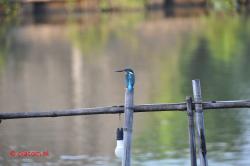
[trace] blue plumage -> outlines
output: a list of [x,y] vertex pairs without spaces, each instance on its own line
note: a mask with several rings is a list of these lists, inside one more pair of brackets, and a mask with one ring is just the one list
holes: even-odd
[[135,75],[132,69],[128,68],[125,68],[127,69],[116,71],[119,72],[126,72],[125,76],[125,80],[126,88],[130,91],[132,91],[134,89],[135,79]]

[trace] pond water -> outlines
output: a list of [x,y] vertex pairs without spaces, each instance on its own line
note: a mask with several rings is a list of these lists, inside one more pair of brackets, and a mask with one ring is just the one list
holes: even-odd
[[[13,22],[7,22],[0,26],[0,112],[45,111],[58,109],[118,105],[123,104],[124,96],[123,76],[114,72],[114,70],[129,67],[133,68],[136,74],[135,97],[135,104],[152,103],[167,103],[184,101],[187,95],[192,95],[191,80],[197,78],[201,79],[203,100],[223,100],[250,99],[250,46],[250,19],[245,16],[221,14],[215,14],[184,17],[180,16],[165,17],[161,12],[155,13],[132,12],[132,13],[81,14],[66,16],[56,15],[45,17],[25,17]],[[11,120],[4,120],[0,127],[0,165],[66,165],[120,165],[120,161],[114,156],[116,127],[121,127],[123,118],[119,119],[119,115],[96,115],[90,116]],[[187,115],[183,112],[158,112],[154,113],[136,113],[134,120],[133,149],[133,157],[132,161],[134,166],[162,166],[168,165],[177,166],[190,164],[189,157]],[[232,109],[231,110],[209,111],[205,113],[205,124],[209,165],[219,166],[250,165],[250,117],[250,109]],[[21,151],[48,151],[49,155],[45,157],[34,157],[26,158],[9,156],[10,150]]]

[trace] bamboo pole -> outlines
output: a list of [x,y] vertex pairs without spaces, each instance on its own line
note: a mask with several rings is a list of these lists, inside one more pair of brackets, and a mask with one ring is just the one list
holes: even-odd
[[126,88],[125,97],[125,102],[124,125],[124,129],[123,127],[124,135],[124,151],[122,161],[122,166],[130,166],[131,164],[131,150],[132,138],[133,120],[133,102],[134,90],[128,90],[128,88]]
[[[206,148],[205,131],[204,120],[204,116],[203,111],[202,104],[198,103],[195,104],[196,116],[196,124],[198,132],[197,131],[198,135],[199,153],[200,163],[201,166],[207,166],[208,164],[206,154],[207,153]],[[194,97],[194,101],[197,102],[202,102],[201,88],[200,81],[200,80],[196,79],[198,80],[192,80],[193,91]]]
[[[39,112],[0,112],[0,119],[11,119],[32,118],[56,117],[67,116],[75,116],[86,115],[107,114],[119,114],[124,112],[124,107],[123,105],[120,105],[116,106],[103,107],[85,108],[69,109],[59,110],[55,110]],[[186,102],[182,102],[180,103],[174,103],[156,104],[152,104],[134,105],[134,112],[148,112],[169,111],[184,111],[187,109]],[[250,100],[233,100],[231,101],[215,101],[197,102],[193,102],[192,107],[193,109],[195,104],[202,104],[202,106],[204,110],[211,109],[221,109],[242,108],[250,108]]]
[[197,166],[196,156],[196,152],[195,135],[194,122],[192,106],[192,99],[189,95],[189,97],[186,97],[187,107],[187,111],[189,127],[189,140],[190,152],[191,166]]

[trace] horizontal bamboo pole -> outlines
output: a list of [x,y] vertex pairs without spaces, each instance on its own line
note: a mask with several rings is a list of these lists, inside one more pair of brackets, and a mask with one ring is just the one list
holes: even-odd
[[[102,114],[112,114],[123,113],[124,111],[124,106],[120,105],[122,106],[101,107],[89,108],[67,109],[63,110],[58,110],[43,112],[4,112],[0,113],[0,119],[11,119],[32,118],[52,117],[69,116],[87,115]],[[184,111],[187,109],[186,102],[185,102],[180,103],[159,104],[155,104],[135,105],[134,108],[134,112],[147,112],[168,111]],[[207,109],[218,109],[239,108],[250,108],[250,100],[237,100],[233,101],[216,101],[202,102],[198,104],[202,104],[204,110]],[[194,109],[194,104],[198,103],[193,101],[192,106]]]

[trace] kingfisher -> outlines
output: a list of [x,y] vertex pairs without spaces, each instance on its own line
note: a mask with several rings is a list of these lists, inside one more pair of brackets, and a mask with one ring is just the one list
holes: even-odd
[[135,75],[133,70],[129,68],[124,68],[126,69],[115,71],[118,72],[123,72],[127,73],[125,75],[125,80],[126,86],[129,91],[133,91],[134,87],[135,79]]

